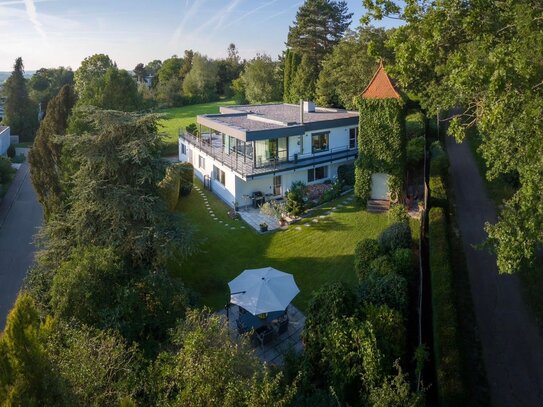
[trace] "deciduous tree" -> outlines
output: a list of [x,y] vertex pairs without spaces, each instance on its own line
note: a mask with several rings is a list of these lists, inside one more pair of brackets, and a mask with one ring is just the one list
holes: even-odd
[[481,151],[489,169],[487,176],[491,179],[504,174],[518,174],[520,181],[518,191],[505,205],[496,224],[487,226],[491,244],[497,252],[499,271],[509,273],[518,271],[523,262],[532,260],[537,249],[543,241],[543,229],[539,226],[543,221],[541,185],[543,181],[543,96],[541,84],[543,80],[543,65],[537,56],[543,53],[543,10],[539,1],[531,0],[491,2],[428,2],[408,0],[403,8],[393,1],[386,2],[366,0],[365,5],[370,13],[368,17],[379,18],[392,14],[405,20],[406,24],[396,30],[390,41],[397,55],[393,73],[407,89],[419,95],[423,106],[432,113],[461,106],[463,109],[453,111],[453,119],[449,128],[450,134],[462,140],[468,127],[476,126],[482,135]]
[[280,100],[281,84],[278,75],[276,63],[267,54],[262,54],[247,63],[244,71],[241,76],[245,92],[245,96],[250,103],[263,103]]

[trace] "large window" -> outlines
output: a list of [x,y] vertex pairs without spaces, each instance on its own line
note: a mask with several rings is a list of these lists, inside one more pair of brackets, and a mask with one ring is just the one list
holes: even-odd
[[327,178],[328,176],[328,166],[320,166],[322,167],[318,167],[311,169],[308,170],[308,182],[311,182]]
[[181,144],[181,154],[186,155],[186,145],[182,143]]
[[357,138],[358,128],[350,128],[349,131],[349,148],[352,149],[356,148],[357,146]]
[[205,169],[205,158],[200,155],[199,156],[199,168],[204,169]]
[[219,182],[223,185],[225,185],[225,174],[222,170],[215,166],[213,166],[213,176],[215,180]]
[[278,138],[262,140],[255,141],[255,152],[256,162],[255,160],[256,167],[262,167],[274,162],[281,161],[287,161],[288,151],[287,147],[288,141],[286,137]]
[[321,133],[313,133],[312,136],[312,153],[317,153],[327,151],[329,150],[329,132],[325,132]]

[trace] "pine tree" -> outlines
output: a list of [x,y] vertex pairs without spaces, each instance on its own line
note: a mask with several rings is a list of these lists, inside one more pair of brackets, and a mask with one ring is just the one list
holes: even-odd
[[63,397],[58,379],[47,356],[44,344],[44,337],[38,313],[31,297],[27,294],[21,292],[13,308],[9,313],[5,330],[0,339],[0,404],[8,406],[44,406],[63,405]]
[[290,27],[288,35],[287,46],[293,50],[303,55],[309,55],[311,62],[319,66],[326,55],[330,53],[334,45],[337,44],[344,35],[350,24],[353,13],[349,13],[346,1],[326,0],[306,0],[298,11],[294,25]]
[[11,75],[7,80],[4,87],[7,98],[5,109],[4,123],[11,127],[11,133],[21,136],[21,141],[30,141],[34,138],[34,134],[37,127],[38,120],[37,115],[37,106],[30,100],[24,76],[24,67],[22,58],[18,57],[15,62],[14,69]]
[[76,99],[72,86],[66,84],[55,97],[49,102],[48,109],[48,113],[40,125],[34,145],[29,154],[30,172],[33,184],[38,196],[40,202],[44,208],[46,220],[59,206],[61,201],[60,168],[61,145],[58,140],[55,140],[55,136],[65,134],[68,120]]

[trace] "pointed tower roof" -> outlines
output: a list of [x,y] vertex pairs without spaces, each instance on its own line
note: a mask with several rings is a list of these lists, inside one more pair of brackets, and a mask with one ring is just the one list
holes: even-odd
[[381,60],[378,68],[372,79],[366,89],[362,92],[361,97],[368,99],[388,99],[392,98],[397,99],[401,99],[402,97],[399,91],[391,79],[386,72],[384,68],[383,61]]

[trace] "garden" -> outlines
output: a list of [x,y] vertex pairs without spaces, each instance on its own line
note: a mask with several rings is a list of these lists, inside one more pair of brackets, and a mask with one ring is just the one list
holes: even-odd
[[[288,230],[260,235],[241,220],[233,220],[228,215],[228,208],[210,192],[204,190],[205,195],[218,220],[214,220],[209,214],[200,195],[193,193],[180,201],[176,209],[198,226],[195,237],[199,244],[199,251],[184,262],[170,264],[171,270],[201,295],[201,303],[215,309],[223,307],[228,298],[227,282],[245,269],[270,266],[293,274],[301,291],[293,303],[304,312],[312,292],[327,282],[342,281],[350,285],[356,285],[357,278],[354,268],[354,250],[357,242],[363,239],[376,238],[392,221],[388,214],[369,214],[349,194],[333,200],[314,210],[311,215],[290,226]],[[197,180],[195,185],[202,187]]]

